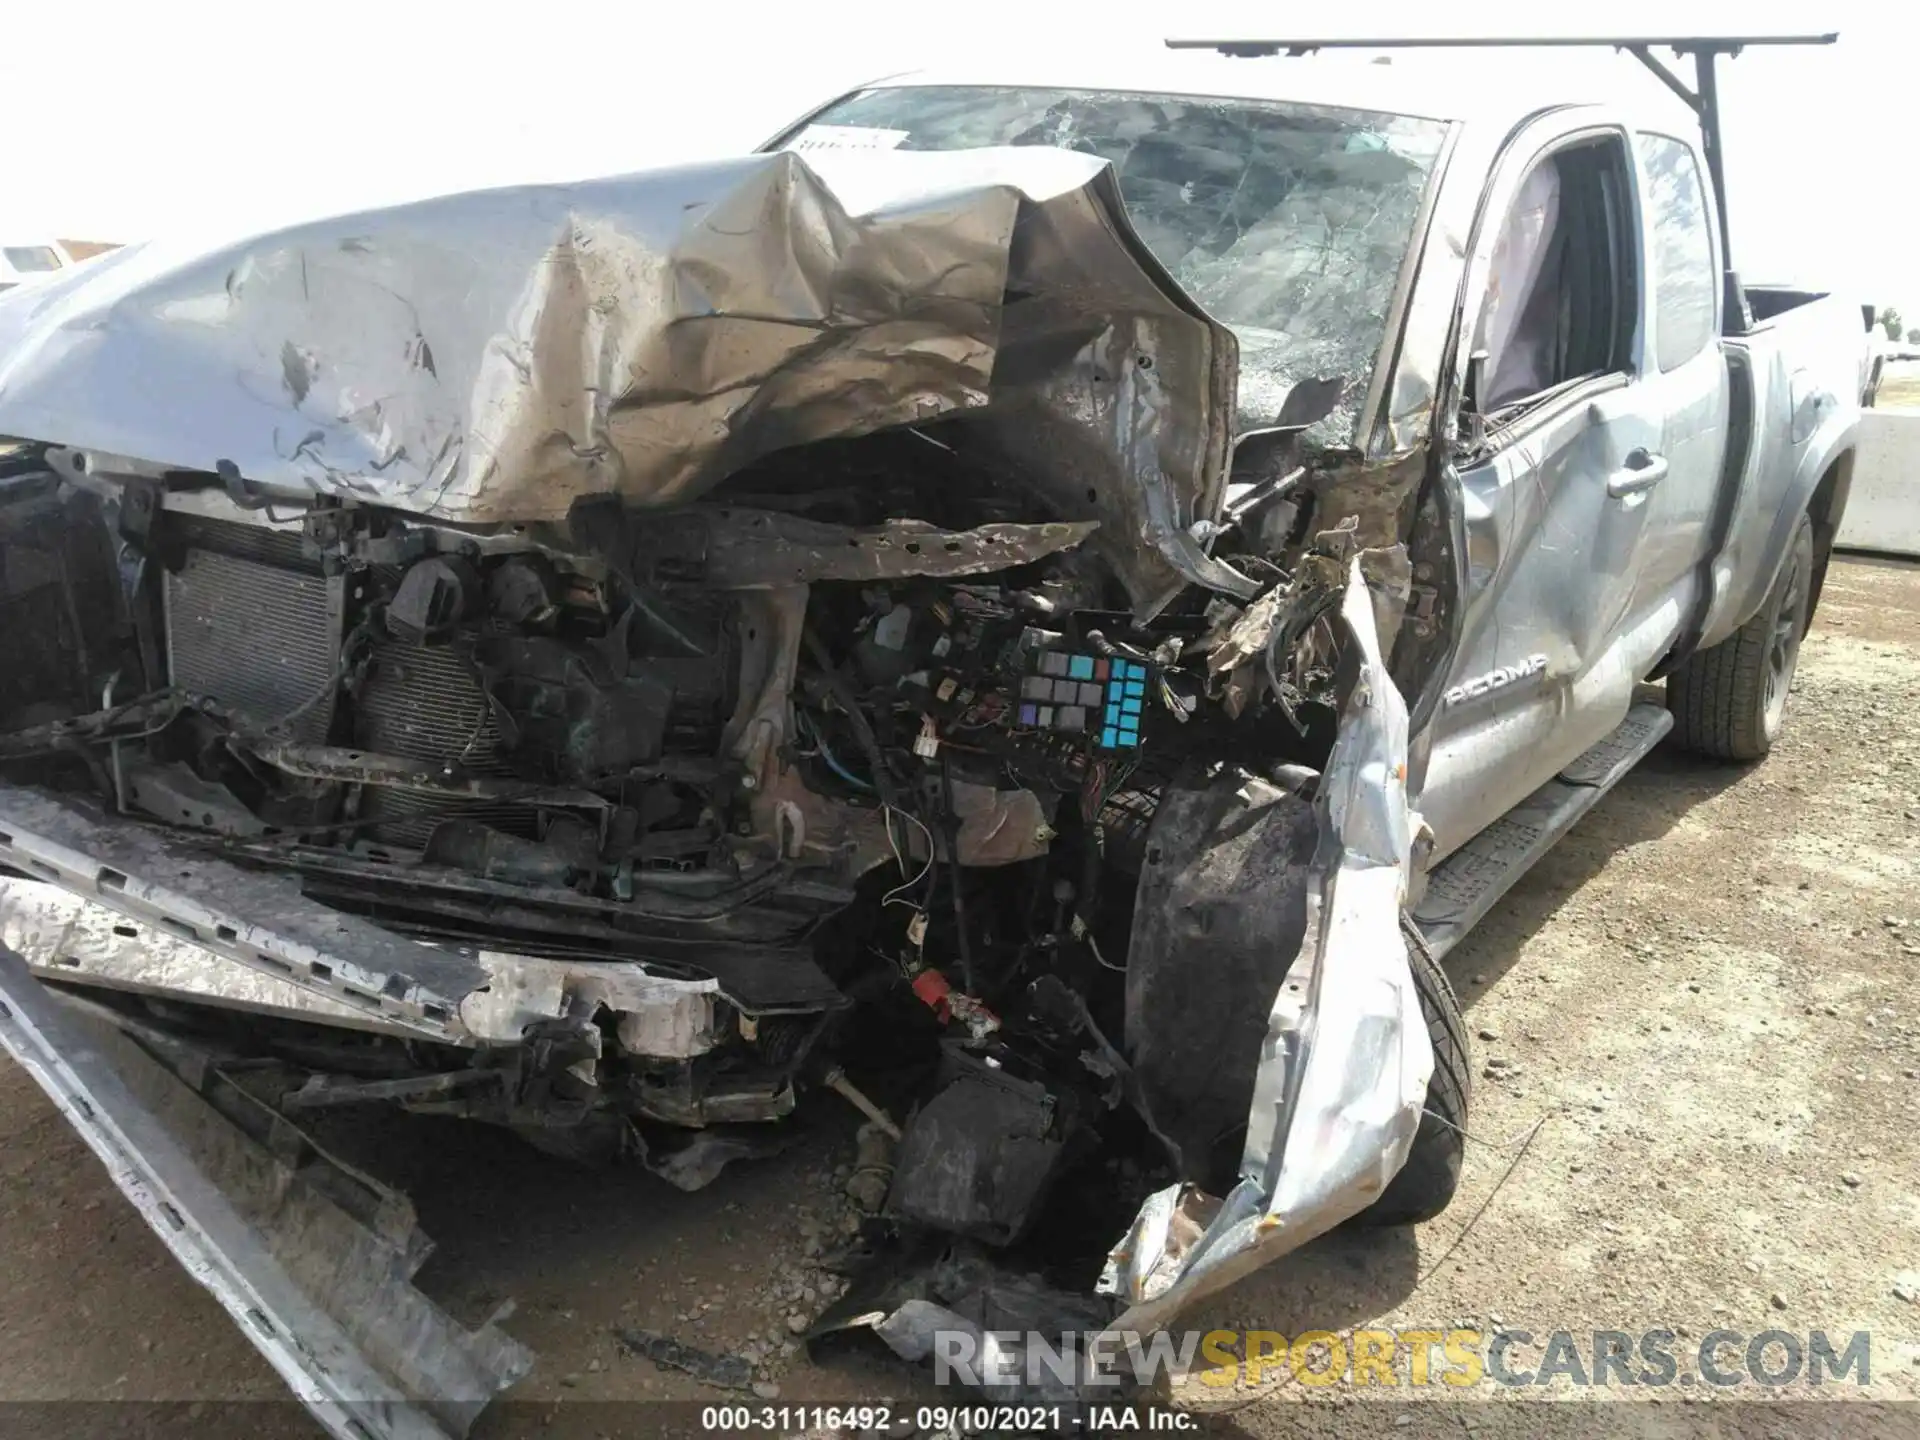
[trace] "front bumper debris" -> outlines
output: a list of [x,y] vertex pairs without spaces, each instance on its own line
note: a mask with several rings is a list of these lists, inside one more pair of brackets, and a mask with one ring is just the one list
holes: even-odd
[[[1413,840],[1421,825],[1406,796],[1407,710],[1381,655],[1366,553],[1352,565],[1336,619],[1346,641],[1336,692],[1345,697],[1339,734],[1312,804],[1318,837],[1306,869],[1306,933],[1272,1003],[1255,1079],[1238,1180],[1221,1199],[1188,1182],[1152,1194],[1110,1254],[1095,1296],[1076,1296],[946,1250],[905,1260],[872,1290],[851,1292],[816,1325],[816,1332],[869,1327],[902,1358],[916,1363],[935,1355],[938,1337],[965,1337],[967,1354],[991,1357],[978,1371],[984,1385],[1008,1376],[1021,1397],[1045,1401],[1092,1394],[1120,1379],[1099,1366],[1131,1352],[1196,1302],[1357,1215],[1378,1199],[1406,1160],[1422,1120],[1434,1058],[1402,931]],[[1062,1336],[1078,1336],[1079,1382],[1061,1387],[1054,1366],[1024,1354],[1025,1336],[1038,1334],[1057,1346]],[[1245,815],[1270,805],[1272,786],[1249,782]]]
[[1315,799],[1320,841],[1310,865],[1305,939],[1273,1003],[1251,1106],[1239,1182],[1219,1203],[1184,1185],[1151,1196],[1128,1235],[1114,1248],[1100,1288],[1127,1306],[1112,1327],[1123,1334],[1161,1329],[1183,1308],[1347,1220],[1374,1203],[1404,1163],[1421,1121],[1434,1059],[1400,924],[1408,893],[1412,842],[1420,824],[1407,799],[1407,710],[1382,657],[1363,555],[1352,567],[1337,619],[1347,639],[1336,693],[1345,696],[1340,729]]
[[[15,878],[0,888],[0,1037],[92,1146],[147,1221],[335,1435],[398,1437],[458,1435],[490,1398],[529,1370],[532,1356],[494,1327],[464,1332],[408,1283],[427,1249],[404,1198],[331,1161],[277,1114],[179,1041],[120,1016],[106,1024],[84,997],[61,1003],[32,977],[135,993],[191,993],[212,1004],[472,1046],[519,1030],[529,1013],[566,1011],[580,982],[563,963],[485,953],[480,961],[423,948],[302,900],[296,886],[197,855],[188,867],[159,840],[101,822],[29,791],[0,791],[9,862],[66,888]],[[1401,1167],[1420,1123],[1433,1058],[1399,925],[1417,821],[1405,797],[1406,710],[1381,657],[1364,554],[1351,567],[1335,621],[1342,634],[1340,733],[1312,802],[1244,781],[1246,813],[1266,807],[1304,835],[1304,938],[1271,1003],[1254,1079],[1246,1147],[1223,1199],[1185,1182],[1152,1194],[1111,1254],[1095,1295],[1067,1295],[956,1251],[925,1255],[877,1291],[849,1294],[814,1329],[870,1328],[906,1359],[925,1359],[936,1330],[985,1334],[1016,1313],[1042,1331],[1139,1337],[1165,1327],[1186,1306],[1367,1208]],[[1180,1148],[1168,1087],[1147,1073],[1140,1097],[1164,1144]],[[637,1023],[674,1029],[691,996],[628,996]],[[505,1008],[495,1022],[473,997],[490,995]]]
[[[36,981],[16,952],[0,947],[0,1043],[46,1092],[107,1168],[115,1183],[190,1275],[212,1293],[236,1324],[332,1436],[345,1440],[440,1440],[462,1435],[492,1397],[530,1371],[533,1356],[491,1322],[472,1332],[458,1325],[410,1282],[431,1249],[405,1198],[332,1159],[263,1105],[183,1050],[163,1061],[120,1030],[59,1001]],[[165,1038],[149,1039],[164,1054]]]

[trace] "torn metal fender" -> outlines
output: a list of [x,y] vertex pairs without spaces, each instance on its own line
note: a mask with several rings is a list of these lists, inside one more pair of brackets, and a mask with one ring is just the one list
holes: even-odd
[[1109,1259],[1098,1289],[1126,1306],[1109,1329],[1122,1335],[1162,1329],[1180,1310],[1369,1207],[1405,1162],[1421,1120],[1434,1060],[1400,927],[1418,818],[1407,802],[1407,708],[1387,672],[1375,624],[1375,600],[1357,558],[1351,565],[1336,624],[1346,633],[1338,685],[1344,701],[1341,725],[1315,801],[1320,835],[1310,864],[1305,939],[1275,998],[1256,1076],[1239,1181],[1222,1201],[1189,1186],[1172,1186],[1150,1197]]
[[34,1078],[110,1172],[113,1181],[191,1276],[206,1288],[327,1431],[341,1440],[445,1440],[462,1435],[485,1404],[531,1369],[531,1352],[490,1324],[468,1332],[410,1283],[431,1247],[415,1229],[405,1199],[353,1174],[344,1185],[316,1185],[312,1177],[319,1166],[345,1171],[302,1138],[296,1155],[287,1123],[234,1090],[201,1094],[131,1040],[90,1016],[67,1009],[31,977],[18,955],[0,946],[0,1044]]

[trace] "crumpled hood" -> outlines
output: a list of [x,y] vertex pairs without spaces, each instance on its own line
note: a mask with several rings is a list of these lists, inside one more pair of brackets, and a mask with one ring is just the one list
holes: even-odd
[[607,179],[476,192],[307,224],[210,251],[134,246],[0,304],[0,434],[202,472],[229,465],[257,489],[287,498],[333,495],[463,524],[557,521],[581,497],[614,494],[642,508],[686,503],[763,454],[811,441],[965,415],[969,446],[1028,475],[1051,518],[1099,521],[1096,540],[1142,610],[1153,610],[1187,578],[1242,589],[1186,533],[1215,507],[1226,461],[1236,354],[1231,334],[1205,316],[1133,236],[1106,162],[1071,152],[1028,148],[940,153],[773,153]]

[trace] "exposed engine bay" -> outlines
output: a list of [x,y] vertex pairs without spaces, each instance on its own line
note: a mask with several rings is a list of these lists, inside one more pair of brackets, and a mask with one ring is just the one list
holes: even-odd
[[[873,1006],[945,1088],[964,1117],[1006,1103],[1044,1131],[1037,1188],[1104,1112],[1146,1113],[1121,1042],[1134,894],[1159,793],[1177,776],[1236,755],[1299,775],[1328,741],[1330,668],[1307,634],[1272,637],[1285,660],[1235,650],[1239,608],[1196,596],[1141,625],[1114,576],[1082,545],[1091,525],[1027,520],[990,486],[954,484],[952,451],[916,432],[801,453],[737,478],[725,502],[649,514],[583,505],[565,529],[472,533],[366,507],[317,505],[293,516],[236,504],[215,476],[70,486],[51,467],[8,481],[17,526],[7,554],[13,609],[62,600],[34,664],[13,668],[0,754],[8,775],[168,832],[240,869],[297,876],[302,896],[437,948],[563,962],[625,960],[674,987],[657,1004],[582,1006],[543,1017],[537,1077],[452,1048],[409,1068],[376,1045],[317,1074],[377,1081],[399,1102],[508,1123],[574,1153],[673,1152],[676,1131],[776,1121],[841,1061],[859,1068],[856,1009]],[[916,1196],[909,1184],[895,1199],[906,1215],[964,1233],[1011,1240],[1038,1210],[1036,1192]],[[866,466],[912,459],[911,445],[949,462],[916,485],[794,483],[806,463]],[[945,1143],[936,1100],[907,1144]],[[1241,1145],[1228,1127],[1199,1146],[1234,1161]]]
[[[976,156],[863,156],[842,175],[861,212],[790,154],[607,182],[557,250],[537,197],[455,196],[337,234],[326,224],[183,265],[130,251],[89,299],[52,293],[0,370],[0,430],[0,498],[0,946],[181,1076],[219,1075],[277,1118],[376,1104],[497,1124],[571,1160],[635,1160],[686,1190],[785,1142],[802,1107],[853,1107],[877,1254],[1039,1254],[1069,1313],[1139,1329],[1363,1209],[1415,1213],[1391,1188],[1419,1129],[1432,1056],[1402,932],[1418,818],[1408,807],[1408,713],[1392,674],[1424,675],[1445,646],[1439,581],[1416,587],[1409,545],[1441,528],[1416,454],[1375,465],[1304,440],[1367,376],[1305,378],[1228,454],[1235,345],[1140,249],[1100,160],[1054,150]],[[70,405],[85,372],[158,374],[155,346],[193,406],[130,390],[115,409]],[[446,295],[442,266],[477,227],[498,233],[493,271]],[[818,1325],[868,1324],[905,1355],[919,1342],[876,1323],[911,1296],[855,1290],[861,1306]],[[616,240],[669,266],[668,301],[605,260]],[[82,323],[114,290],[153,327]]]
[[[929,440],[915,431],[801,451],[743,475],[709,503],[654,513],[583,504],[565,526],[466,531],[371,507],[244,505],[221,476],[110,477],[64,453],[25,451],[5,481],[9,630],[33,638],[10,673],[0,752],[10,827],[31,819],[44,851],[11,834],[5,940],[88,932],[67,886],[159,923],[136,943],[157,980],[41,971],[125,1024],[239,1063],[250,1093],[287,1115],[376,1103],[500,1124],[573,1161],[638,1160],[683,1189],[703,1187],[730,1161],[778,1150],[803,1099],[836,1091],[864,1115],[862,1176],[881,1251],[951,1265],[926,1236],[1000,1251],[1037,1237],[1064,1294],[1084,1293],[1105,1258],[1100,1248],[1155,1191],[1217,1197],[1240,1186],[1271,1004],[1307,940],[1318,779],[1335,734],[1343,648],[1332,620],[1358,573],[1351,521],[1298,549],[1291,572],[1259,554],[1232,554],[1263,588],[1249,606],[1195,588],[1143,623],[1078,522],[1028,519],[990,484],[795,484],[805,466],[892,464]],[[331,997],[294,1004],[235,988],[233,960]],[[189,912],[154,882],[178,865],[211,906]]]

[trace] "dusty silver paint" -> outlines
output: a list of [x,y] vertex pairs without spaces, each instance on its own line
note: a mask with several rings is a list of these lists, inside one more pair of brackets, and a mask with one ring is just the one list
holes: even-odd
[[1372,594],[1355,560],[1337,618],[1358,667],[1343,702],[1342,724],[1316,799],[1322,837],[1311,867],[1306,939],[1276,998],[1252,1098],[1240,1183],[1221,1201],[1179,1184],[1150,1196],[1127,1234],[1113,1249],[1100,1288],[1126,1306],[1111,1328],[1120,1333],[1158,1330],[1188,1305],[1370,1206],[1405,1161],[1421,1119],[1434,1059],[1399,924],[1408,889],[1410,850],[1420,819],[1409,809],[1406,785],[1407,711],[1378,647]]
[[981,449],[1011,456],[1062,519],[1099,522],[1096,540],[1142,611],[1155,609],[1189,576],[1232,589],[1247,583],[1209,558],[1187,533],[1216,503],[1232,417],[1235,341],[1169,281],[1132,233],[1110,169],[1098,157],[1035,148],[950,154],[769,154],[594,181],[456,195],[308,224],[201,254],[151,244],[123,249],[0,308],[0,434],[206,472],[227,461],[249,483],[279,497],[347,497],[464,525],[560,521],[579,498],[611,494],[640,507],[692,501],[758,456],[807,442],[969,414]]
[[1742,625],[1764,601],[1787,554],[1794,526],[1824,478],[1833,473],[1849,487],[1862,415],[1855,399],[1861,342],[1846,305],[1836,296],[1790,310],[1727,346],[1744,357],[1756,436],[1730,502],[1724,545],[1713,560],[1709,611],[1703,623],[1702,644],[1718,644]]
[[[1446,688],[1461,691],[1463,702],[1438,708],[1426,737],[1433,748],[1420,802],[1443,857],[1504,813],[1623,721],[1638,683],[1670,645],[1683,616],[1680,596],[1640,591],[1635,561],[1647,527],[1647,507],[1613,498],[1596,478],[1622,465],[1635,446],[1658,443],[1657,421],[1630,388],[1602,380],[1529,421],[1523,435],[1457,472],[1466,534],[1465,579]],[[1477,701],[1473,696],[1501,675],[1521,677]]]
[[[1414,771],[1420,810],[1434,831],[1436,861],[1458,850],[1625,721],[1637,685],[1692,633],[1716,642],[1759,602],[1789,530],[1834,454],[1851,443],[1854,412],[1842,406],[1795,438],[1783,406],[1793,365],[1838,386],[1858,327],[1835,301],[1805,305],[1724,348],[1747,358],[1730,379],[1754,392],[1753,437],[1731,494],[1721,489],[1725,450],[1745,441],[1729,421],[1729,367],[1721,345],[1701,343],[1690,354],[1659,355],[1660,289],[1642,257],[1633,356],[1621,370],[1568,384],[1531,409],[1479,436],[1463,430],[1446,404],[1437,434],[1452,462],[1442,480],[1456,511],[1457,576],[1449,664],[1424,680],[1433,715],[1418,740]],[[1640,163],[1612,108],[1582,106],[1536,114],[1504,136],[1470,133],[1443,185],[1409,308],[1397,393],[1457,396],[1476,324],[1501,286],[1495,263],[1500,233],[1530,178],[1568,144],[1614,145],[1628,166]],[[1655,255],[1662,232],[1675,229],[1674,188],[1652,175],[1639,183],[1640,257]],[[1413,370],[1449,353],[1451,369],[1426,383]],[[1442,323],[1459,325],[1460,343],[1450,351],[1432,340]],[[1712,534],[1717,509],[1732,516],[1724,544]],[[1678,312],[1699,341],[1697,305]]]
[[21,787],[0,785],[0,857],[12,868],[48,880],[141,922],[147,922],[228,958],[432,1039],[457,1041],[465,1031],[458,1017],[459,1001],[486,981],[486,971],[474,960],[451,951],[413,944],[369,922],[340,914],[304,897],[296,879],[247,871],[161,832],[105,816],[94,807]]
[[[302,1139],[304,1155],[287,1150],[292,1128],[264,1111],[262,1121],[278,1126],[274,1152],[124,1037],[88,1016],[70,1013],[29,975],[19,956],[0,948],[0,1045],[36,1080],[106,1167],[114,1182],[187,1272],[211,1294],[327,1431],[343,1440],[441,1440],[462,1434],[492,1397],[531,1370],[532,1354],[491,1323],[468,1332],[410,1283],[430,1249],[405,1199],[341,1168]],[[320,1164],[335,1169],[368,1204],[341,1204],[342,1188],[312,1181]]]
[[[342,998],[339,989],[297,984],[284,971],[245,963],[179,932],[191,908],[109,908],[50,882],[0,876],[0,942],[20,954],[37,974],[65,982],[138,993],[177,996],[214,1006],[415,1038],[420,1030],[397,1014]],[[564,960],[484,949],[472,958],[476,985],[458,1001],[458,1022],[434,1038],[463,1046],[518,1043],[528,1025],[573,1014],[604,1012],[612,1019],[621,1050],[657,1059],[688,1059],[715,1044],[715,1002],[723,996],[718,981],[657,976],[635,962]],[[312,955],[337,974],[355,968],[354,935],[344,930]],[[434,953],[426,946],[397,942],[427,959]]]
[[[1252,592],[1191,538],[1216,509],[1234,388],[1229,341],[1143,260],[1108,174],[1084,157],[1031,149],[1013,155],[769,157],[592,185],[468,196],[292,231],[194,261],[137,251],[0,311],[0,430],[88,448],[93,470],[216,463],[295,494],[346,494],[468,525],[557,521],[574,497],[612,491],[644,506],[696,498],[727,470],[781,445],[912,421],[969,416],[979,448],[1030,465],[1055,514],[1084,525],[1149,611],[1185,576],[1243,597]],[[1105,1289],[1127,1307],[1116,1328],[1139,1331],[1370,1204],[1403,1161],[1418,1123],[1432,1061],[1397,924],[1421,820],[1407,808],[1407,713],[1383,665],[1409,575],[1368,589],[1354,572],[1340,620],[1361,658],[1325,781],[1310,937],[1274,1003],[1239,1185],[1221,1200],[1176,1187],[1151,1198],[1114,1254]],[[1559,750],[1607,726],[1682,623],[1682,596],[1618,590],[1654,505],[1606,482],[1684,403],[1632,408],[1599,387],[1576,398],[1596,415],[1550,414],[1444,477],[1461,501],[1461,646],[1428,689],[1526,671],[1435,727],[1435,779],[1419,797],[1446,847],[1501,810],[1497,782],[1522,788],[1559,758],[1526,741],[1536,718]],[[1423,197],[1390,294],[1373,286],[1393,338],[1343,412],[1364,460],[1316,476],[1324,515],[1355,520],[1363,547],[1395,544],[1428,450],[1459,442],[1453,407],[1469,345],[1454,342],[1488,284],[1478,233],[1523,177],[1524,148],[1616,117],[1575,109],[1455,128],[1438,160],[1446,180]],[[1838,389],[1797,369],[1798,336],[1752,341],[1759,428],[1729,545],[1713,559],[1711,626],[1738,624],[1823,467],[1851,441],[1850,406],[1821,403]],[[771,621],[727,745],[760,789],[757,819],[789,859],[878,838],[838,834],[838,813],[771,772],[807,592],[797,585],[753,597]],[[1056,299],[1078,294],[1079,264],[1095,267],[1099,301],[1036,322],[1003,300],[1026,281]],[[97,882],[76,853],[26,833],[23,854],[83,890]],[[681,1050],[699,1044],[698,1010],[677,995],[650,1044]],[[195,924],[211,914],[196,897],[142,888],[137,912]],[[1238,387],[1243,422],[1279,401],[1257,384]],[[1244,663],[1277,616],[1253,616],[1234,656]],[[1598,593],[1566,583],[1581,572],[1601,577]],[[1344,344],[1335,305],[1321,334]],[[994,833],[1023,838],[1030,814]]]
[[52,882],[0,877],[0,943],[20,954],[36,974],[70,983],[143,993],[169,994],[236,1009],[406,1037],[416,1033],[407,1027],[257,968],[239,964],[203,946],[86,899]]
[[1548,664],[1546,655],[1536,653],[1510,665],[1500,666],[1485,674],[1472,677],[1447,689],[1442,702],[1449,707],[1463,704],[1495,694],[1544,672]]

